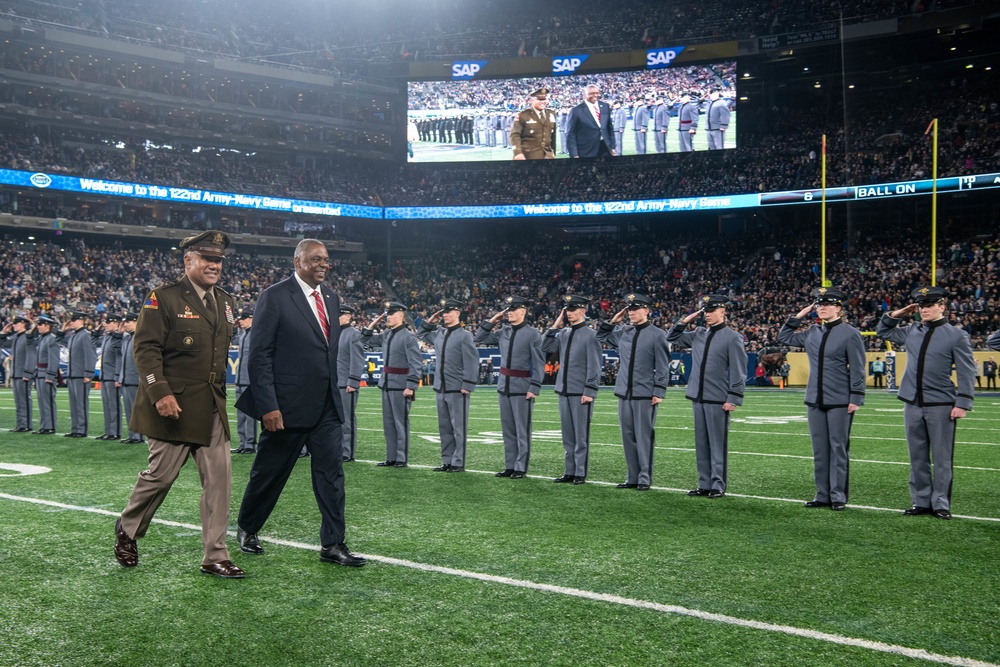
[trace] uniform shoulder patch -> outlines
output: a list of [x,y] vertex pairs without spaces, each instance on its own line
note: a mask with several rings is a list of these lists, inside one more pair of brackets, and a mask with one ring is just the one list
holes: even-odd
[[155,291],[154,291],[149,294],[143,306],[144,309],[158,309],[158,300]]

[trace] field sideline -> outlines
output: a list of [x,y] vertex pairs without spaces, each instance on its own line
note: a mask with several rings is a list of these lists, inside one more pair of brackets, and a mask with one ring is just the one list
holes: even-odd
[[[734,417],[730,437],[729,494],[718,501],[684,495],[696,483],[690,405],[672,388],[658,417],[653,491],[614,490],[625,474],[613,394],[603,389],[595,405],[589,482],[581,487],[549,482],[563,471],[556,396],[546,387],[533,412],[534,443],[528,479],[495,479],[503,460],[495,392],[482,386],[473,395],[467,473],[431,473],[439,462],[433,394],[422,388],[411,412],[411,466],[406,469],[375,468],[384,455],[378,391],[365,388],[360,396],[358,462],[347,464],[348,545],[372,560],[361,571],[322,564],[317,558],[318,523],[306,461],[300,462],[261,537],[268,553],[258,557],[241,554],[231,538],[234,561],[249,572],[244,581],[222,581],[199,574],[198,479],[192,463],[185,468],[140,547],[140,567],[120,569],[111,553],[113,523],[147,457],[143,446],[7,433],[14,420],[11,390],[0,390],[0,563],[0,665],[106,664],[205,665],[241,663],[323,665],[704,665],[1000,665],[1000,593],[996,584],[1000,543],[1000,395],[977,395],[975,409],[958,427],[952,522],[899,515],[909,504],[902,404],[889,393],[870,391],[852,431],[851,499],[846,513],[804,509],[800,503],[812,497],[812,466],[801,390],[752,390]],[[234,456],[232,523],[253,457]],[[91,396],[91,436],[100,434],[100,400]],[[44,474],[16,475],[12,465],[48,467]],[[59,391],[61,433],[67,425],[66,396]]]

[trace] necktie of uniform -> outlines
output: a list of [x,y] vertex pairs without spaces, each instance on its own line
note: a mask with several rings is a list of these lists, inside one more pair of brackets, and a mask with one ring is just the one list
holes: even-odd
[[204,298],[205,304],[210,316],[209,318],[210,322],[214,325],[216,318],[216,303],[211,293],[206,292]]
[[320,294],[316,289],[310,295],[315,299],[320,323],[322,328],[325,339],[329,342],[329,324],[326,313],[324,304]]

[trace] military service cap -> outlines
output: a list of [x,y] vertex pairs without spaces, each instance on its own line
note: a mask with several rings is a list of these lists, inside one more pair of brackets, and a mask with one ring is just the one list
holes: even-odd
[[626,306],[629,310],[643,308],[649,309],[652,305],[652,301],[648,296],[634,293],[628,293],[625,298],[627,306]]
[[18,315],[13,318],[13,324],[22,323],[29,325],[31,324],[31,320],[23,315]]
[[119,322],[123,319],[121,316],[108,313],[104,319],[106,323],[114,323]]
[[820,304],[830,304],[841,305],[847,297],[846,293],[838,289],[832,288],[820,287],[813,291],[813,296],[816,302]]
[[921,306],[931,305],[948,298],[951,296],[947,290],[943,288],[935,286],[923,286],[912,291],[911,296],[914,302]]
[[588,298],[577,295],[567,295],[563,297],[563,307],[569,310],[572,309],[585,308],[590,304],[590,300]]
[[253,317],[253,309],[248,308],[244,308],[238,312],[237,319],[245,319]]
[[529,300],[523,297],[515,296],[510,296],[505,299],[506,308],[510,309],[527,308],[530,304]]
[[709,311],[721,308],[727,307],[730,301],[728,295],[716,294],[709,294],[701,297],[699,301],[701,306],[705,311]]
[[408,308],[401,303],[388,301],[384,303],[385,313],[390,314],[396,312],[407,312]]
[[203,255],[222,258],[225,254],[225,249],[229,246],[231,241],[229,235],[223,232],[210,230],[197,235],[185,238],[179,243],[179,247],[184,250],[188,250],[197,252]]
[[131,312],[126,312],[122,314],[121,321],[128,322],[137,321],[138,317],[137,313]]
[[81,311],[77,311],[75,310],[70,312],[70,321],[80,320],[84,320],[88,315]]
[[539,99],[546,99],[549,93],[549,89],[543,87],[535,90],[530,93],[529,92],[529,96]]
[[[341,315],[348,314],[355,314],[355,309],[343,303],[341,303],[339,307],[339,312]],[[252,311],[250,315],[252,317]]]
[[462,311],[465,306],[465,302],[455,299],[441,299],[440,304],[442,311]]
[[58,322],[53,318],[47,315],[42,314],[36,320],[36,324],[43,324],[54,325]]

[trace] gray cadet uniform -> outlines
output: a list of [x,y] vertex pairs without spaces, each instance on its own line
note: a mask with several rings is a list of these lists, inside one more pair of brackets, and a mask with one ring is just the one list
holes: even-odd
[[730,110],[728,101],[723,99],[713,99],[709,104],[706,114],[707,118],[708,150],[719,150],[724,148],[725,131],[728,127],[730,120]]
[[[104,332],[100,342],[101,356],[101,384],[100,391],[103,408],[104,428],[104,434],[96,439],[107,440],[116,440],[120,438],[121,428],[121,400],[119,388],[115,386],[115,379],[118,375],[122,356],[122,334],[118,332]],[[105,322],[120,322],[120,316],[108,316]]]
[[[374,334],[371,329],[362,329],[362,343],[370,349],[381,349],[383,354],[383,366],[379,386],[382,391],[382,404],[383,426],[386,443],[386,461],[379,465],[405,466],[408,462],[409,444],[409,413],[411,401],[402,394],[405,389],[417,390],[422,376],[423,361],[415,335],[403,325],[393,329],[387,329],[380,334]],[[406,307],[399,303],[391,302],[386,304],[386,312],[406,312]]]
[[[124,443],[131,444],[144,442],[144,436],[140,433],[131,429],[131,418],[138,390],[139,378],[138,370],[134,358],[134,333],[122,333],[121,360],[116,381],[121,385],[120,392],[125,414],[125,423],[128,428],[128,437]],[[123,322],[136,321],[138,317],[135,313],[124,313]],[[243,414],[237,410],[238,417]]]
[[669,126],[670,116],[669,105],[662,103],[655,107],[653,115],[655,136],[655,148],[657,153],[665,153],[667,145],[667,131]]
[[696,130],[698,126],[699,116],[699,112],[698,105],[689,101],[680,106],[678,114],[678,130],[680,147],[680,151],[685,152],[689,152],[693,151],[693,139],[694,135],[689,132],[692,130]]
[[[91,332],[82,327],[72,332],[68,332],[65,339],[68,350],[68,366],[67,383],[71,424],[69,436],[76,437],[87,436],[89,411],[89,396],[96,365],[96,350]],[[74,313],[70,317],[75,320],[84,318],[84,314]]]
[[[809,428],[814,460],[814,478],[816,493],[809,507],[830,506],[840,510],[849,500],[850,433],[854,415],[848,413],[849,405],[863,406],[865,398],[866,362],[864,346],[859,330],[844,322],[842,317],[826,323],[813,325],[802,332],[796,332],[803,322],[800,318],[790,317],[780,331],[776,339],[782,344],[805,348],[810,370],[805,396]],[[819,288],[814,294],[818,303],[841,304],[846,297],[842,291],[830,288]]]
[[[549,329],[542,338],[541,349],[544,354],[559,353],[559,367],[556,378],[555,391],[558,397],[562,437],[565,455],[563,482],[568,478],[585,479],[588,472],[590,429],[594,402],[581,403],[581,397],[597,398],[601,369],[601,346],[593,329],[588,328],[586,320],[572,326],[568,325],[559,330]],[[566,308],[586,308],[590,300],[579,296],[566,296],[563,301]]]
[[985,344],[991,349],[996,351],[1000,351],[1000,330],[990,335]]
[[[234,337],[234,342],[238,349],[238,363],[236,373],[234,394],[237,402],[250,385],[249,363],[249,353],[252,337],[252,325],[248,328],[241,328]],[[240,410],[237,410],[237,421],[238,445],[235,449],[235,453],[253,453],[257,451],[258,429],[258,421],[252,416]],[[244,309],[237,314],[237,321],[253,317],[253,310]]]
[[[956,420],[951,419],[952,407],[970,411],[973,405],[975,366],[969,335],[947,322],[947,317],[931,322],[899,326],[900,320],[885,314],[876,329],[879,337],[906,348],[908,355],[907,367],[899,386],[898,398],[904,402],[904,421],[911,468],[909,488],[914,508],[950,511]],[[933,302],[947,297],[947,291],[937,287],[925,287],[916,289],[912,296],[919,303]],[[950,379],[953,364],[957,373],[958,388]]]
[[628,113],[624,106],[620,106],[612,110],[612,123],[615,134],[616,144],[618,148],[618,155],[622,155],[624,151],[623,136],[627,126],[628,120]]
[[[37,343],[33,334],[23,332],[6,334],[8,342],[6,346],[10,351],[12,359],[11,374],[13,391],[15,402],[16,425],[12,432],[28,432],[32,430],[32,386],[35,381],[37,354]],[[20,316],[14,319],[14,323],[23,323],[27,328],[31,324],[28,319]]]
[[[527,400],[527,393],[539,395],[544,374],[544,356],[541,350],[541,334],[533,327],[524,322],[516,326],[506,324],[494,331],[494,324],[487,321],[481,324],[474,339],[477,345],[498,346],[500,354],[500,366],[497,387],[504,447],[505,469],[499,476],[510,476],[516,473],[523,474],[527,471],[530,459],[533,399]],[[509,309],[526,308],[530,302],[520,297],[507,297],[506,302]]]
[[[619,419],[627,469],[626,488],[650,485],[652,481],[655,439],[655,426],[658,405],[652,405],[652,398],[664,399],[669,376],[670,356],[666,332],[647,320],[644,324],[615,327],[608,323],[602,323],[596,336],[602,344],[619,350],[619,368],[614,392],[619,401]],[[629,294],[626,298],[628,305],[651,306],[650,300],[645,295]]]
[[[39,337],[37,342],[36,385],[36,392],[40,417],[39,434],[50,434],[55,432],[57,411],[56,404],[56,391],[60,357],[59,336],[51,331]],[[56,321],[44,315],[38,318],[37,323],[47,323],[54,326]]]
[[[685,331],[686,325],[677,322],[670,331],[667,339],[671,344],[691,349],[691,367],[685,397],[692,402],[694,421],[696,460],[698,475],[698,487],[691,495],[711,495],[715,497],[726,492],[728,483],[728,435],[731,413],[723,409],[723,404],[742,405],[744,394],[748,360],[743,337],[724,322],[708,327],[698,327],[693,331]],[[726,306],[730,300],[725,295],[706,295],[700,304],[707,310]]]
[[635,144],[636,154],[646,154],[646,149],[647,131],[648,127],[649,115],[648,107],[644,104],[635,107],[633,114],[633,127],[635,139]]
[[[433,385],[435,391],[439,433],[441,442],[442,471],[459,470],[465,468],[470,394],[475,388],[478,380],[479,356],[473,342],[473,335],[458,324],[451,327],[438,326],[425,323],[418,334],[419,339],[435,348],[437,357]],[[449,299],[443,301],[442,308],[449,310],[460,310],[465,306],[462,302]]]
[[[343,448],[343,459],[348,460],[355,460],[357,436],[356,415],[361,377],[366,365],[366,361],[361,332],[353,326],[341,326],[338,353],[338,385],[344,409],[344,423],[342,428]],[[341,303],[340,310],[341,314],[353,314],[354,310]],[[348,392],[347,387],[352,387],[354,391]]]

